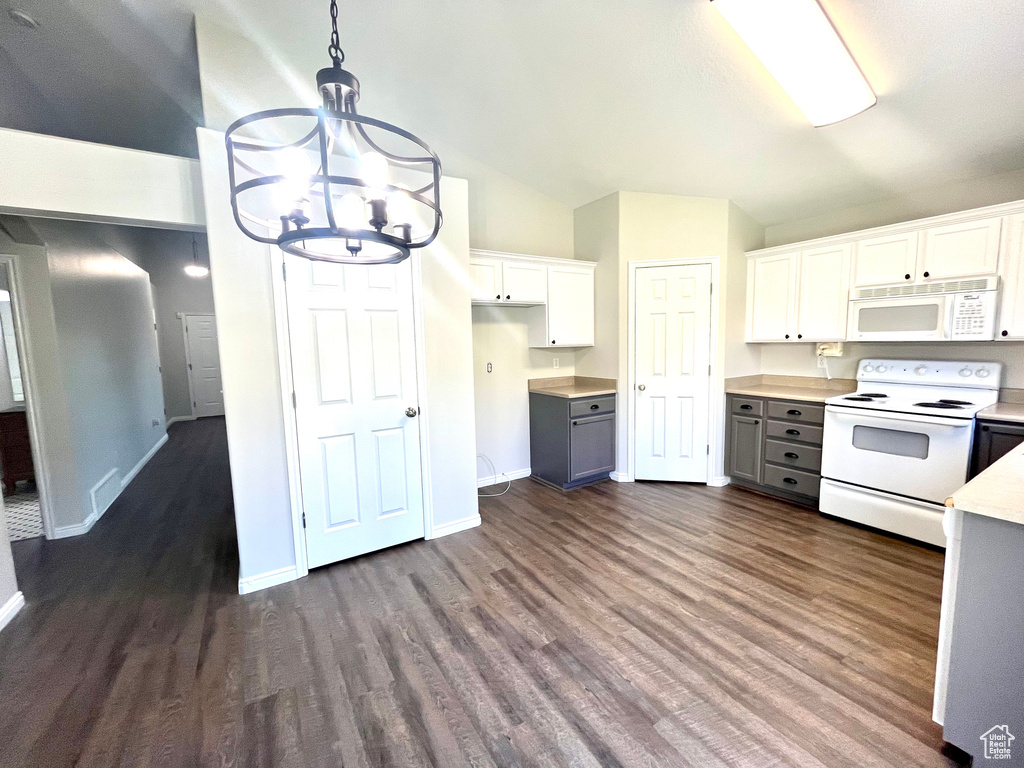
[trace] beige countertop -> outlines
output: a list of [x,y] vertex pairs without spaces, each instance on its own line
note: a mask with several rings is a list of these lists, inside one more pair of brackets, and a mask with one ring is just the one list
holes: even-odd
[[725,391],[730,394],[783,399],[810,402],[823,403],[827,398],[853,391],[856,387],[841,389],[784,385],[760,383],[760,384],[727,386]]
[[1000,402],[982,410],[977,414],[978,418],[984,418],[1015,422],[1024,423],[1024,403],[1014,403]]
[[539,379],[530,379],[528,383],[529,391],[560,397],[569,398],[593,397],[603,395],[614,395],[616,391],[616,380],[588,377],[565,376]]
[[946,506],[952,506],[959,510],[1024,525],[1024,443],[1013,449],[953,494],[946,502]]

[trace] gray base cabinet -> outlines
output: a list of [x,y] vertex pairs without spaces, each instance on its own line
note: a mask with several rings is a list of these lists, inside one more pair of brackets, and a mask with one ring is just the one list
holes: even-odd
[[816,508],[820,483],[821,449],[825,408],[819,404],[734,395],[727,395],[727,418],[725,467],[733,483]]
[[605,395],[597,397],[567,398],[536,392],[530,392],[530,423],[531,473],[534,478],[565,490],[607,478],[615,465],[615,395]]
[[978,419],[976,425],[970,472],[971,479],[986,469],[1024,441],[1024,424],[986,419]]

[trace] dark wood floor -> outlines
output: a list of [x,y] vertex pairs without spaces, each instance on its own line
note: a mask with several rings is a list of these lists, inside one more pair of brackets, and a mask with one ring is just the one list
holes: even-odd
[[304,580],[240,598],[223,421],[214,419],[173,427],[170,441],[88,535],[73,540],[16,543],[16,567],[29,604],[0,637],[0,764],[23,766],[465,766],[936,766],[949,764],[930,710],[943,555],[739,490],[656,484],[602,484],[565,495],[523,479],[507,495],[482,501],[483,527],[432,542],[418,542],[317,571]]

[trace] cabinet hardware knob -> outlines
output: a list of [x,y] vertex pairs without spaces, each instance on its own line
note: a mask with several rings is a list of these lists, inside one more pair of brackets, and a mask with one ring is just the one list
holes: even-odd
[[574,427],[578,425],[578,422],[575,421],[572,423]]
[[1004,330],[1001,332],[1001,336],[1005,337],[1008,336],[1008,330]]
[[789,339],[790,337],[790,335],[789,334],[785,334],[785,339]]
[[506,295],[506,300],[510,300],[510,295]]
[[798,416],[802,416],[802,412],[796,409],[791,409],[786,412],[790,415]]
[[783,482],[793,485],[798,484],[798,482],[795,478],[785,477],[787,478],[783,478]]
[[749,404],[742,404],[740,407],[741,410],[752,410],[753,406]]
[[924,277],[927,278],[931,275],[930,274],[927,270],[923,274]]
[[599,404],[594,404],[590,406],[591,411],[592,410],[596,410],[600,408]]
[[982,426],[982,431],[986,432],[990,431],[990,427],[986,425],[987,426]]
[[800,435],[800,431],[795,429],[787,429],[785,433],[791,435],[795,436],[799,436]]
[[911,279],[911,275],[909,273],[905,274],[905,276],[906,281]]
[[496,294],[496,299],[499,299],[499,301],[501,297],[499,293],[497,296]]
[[643,384],[641,384],[636,388],[640,391],[644,391],[646,388],[647,387]]
[[418,413],[417,408],[410,406],[405,411],[406,416],[412,418],[416,417]]
[[554,344],[556,343],[554,339],[553,339],[551,343]]
[[802,334],[798,334],[797,338],[800,339],[802,339]]
[[798,459],[799,455],[793,452],[788,452],[784,453],[785,457],[793,459]]

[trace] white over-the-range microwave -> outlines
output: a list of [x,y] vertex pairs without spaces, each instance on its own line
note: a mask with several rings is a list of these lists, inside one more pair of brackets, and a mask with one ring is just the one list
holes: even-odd
[[856,290],[850,298],[847,339],[853,341],[985,341],[995,339],[998,296],[998,277],[992,277],[925,284],[883,286]]

